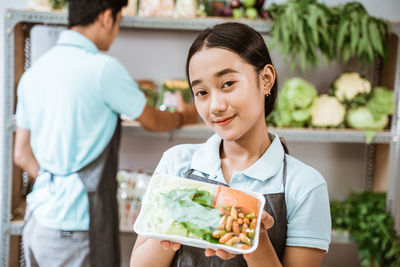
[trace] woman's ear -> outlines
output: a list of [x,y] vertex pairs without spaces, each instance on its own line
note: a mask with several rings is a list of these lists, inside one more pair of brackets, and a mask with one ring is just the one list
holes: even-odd
[[270,64],[268,64],[264,66],[264,68],[260,71],[259,76],[259,78],[260,88],[265,95],[269,95],[272,88],[275,82],[276,75],[274,67]]

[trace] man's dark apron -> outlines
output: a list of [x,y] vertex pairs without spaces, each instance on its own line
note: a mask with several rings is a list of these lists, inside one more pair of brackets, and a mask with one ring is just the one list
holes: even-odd
[[88,194],[89,204],[90,224],[89,228],[90,266],[94,267],[107,266],[105,267],[120,266],[119,228],[118,208],[116,195],[117,191],[117,183],[116,176],[118,165],[118,152],[121,128],[120,121],[118,121],[114,134],[111,140],[100,156],[92,162],[80,170],[78,173]]
[[[264,208],[274,219],[274,226],[267,231],[272,244],[281,262],[282,262],[284,252],[286,244],[287,224],[287,215],[285,197],[285,192],[280,193],[268,194],[264,195],[266,202]],[[234,258],[230,260],[223,260],[216,256],[206,257],[203,249],[183,245],[176,253],[171,266],[184,267],[210,266],[215,267],[225,266],[228,267],[239,267],[248,266],[242,255],[238,255]],[[192,174],[193,170],[189,170],[186,175],[186,178],[226,186],[226,185],[216,181],[198,176]],[[283,187],[285,190],[287,172],[286,169],[286,154],[284,158],[283,175]]]
[[[90,223],[89,226],[89,244],[90,252],[89,259],[91,267],[102,267],[100,266],[110,267],[115,266],[120,267],[119,227],[118,207],[116,195],[117,191],[117,183],[116,176],[118,165],[118,152],[121,130],[119,118],[112,138],[109,143],[100,155],[92,162],[77,172],[88,194]],[[47,170],[42,170],[49,173],[53,178],[55,174]]]

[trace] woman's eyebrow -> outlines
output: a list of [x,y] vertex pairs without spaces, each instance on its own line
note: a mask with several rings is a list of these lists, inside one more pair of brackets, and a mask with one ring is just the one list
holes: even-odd
[[237,73],[239,72],[235,70],[230,68],[225,68],[227,69],[224,69],[214,74],[215,77],[220,77],[226,74],[231,73]]
[[201,83],[202,82],[199,78],[198,80],[195,80],[191,82],[191,87],[197,86],[196,85]]
[[[237,73],[239,72],[235,70],[230,68],[225,68],[227,69],[224,69],[214,74],[215,77],[220,77],[226,74],[231,73]],[[193,87],[197,85],[198,84],[202,83],[202,80],[198,79],[199,80],[195,80],[191,82],[191,86]]]

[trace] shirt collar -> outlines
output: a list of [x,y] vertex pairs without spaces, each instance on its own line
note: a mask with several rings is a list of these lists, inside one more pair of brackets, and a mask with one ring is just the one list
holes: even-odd
[[221,161],[219,155],[220,146],[222,138],[215,134],[209,138],[203,146],[193,154],[191,165],[191,169],[199,171],[206,174],[211,175],[215,173],[219,169],[221,165]]
[[75,31],[71,30],[64,30],[60,35],[56,44],[61,45],[74,46],[82,48],[90,52],[94,53],[98,53],[99,51],[95,44],[93,42],[83,35]]
[[[269,132],[271,143],[267,150],[264,153],[255,163],[241,173],[247,176],[247,177],[263,181],[276,175],[282,167],[284,156],[284,150],[279,138],[275,133]],[[191,165],[191,169],[196,170],[209,175],[215,174],[220,169],[221,165],[219,150],[222,138],[215,134],[207,140],[203,146],[193,154]]]

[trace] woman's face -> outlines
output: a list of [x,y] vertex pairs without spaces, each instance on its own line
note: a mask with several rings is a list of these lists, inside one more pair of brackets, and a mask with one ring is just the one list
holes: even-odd
[[225,140],[230,141],[235,141],[243,137],[252,131],[265,127],[264,102],[265,96],[269,91],[269,87],[267,91],[259,88],[264,88],[261,76],[256,72],[255,67],[247,63],[239,56],[235,53],[225,49],[219,48],[206,48],[195,53],[191,59],[189,66],[189,75],[195,101],[196,107],[203,121]]

